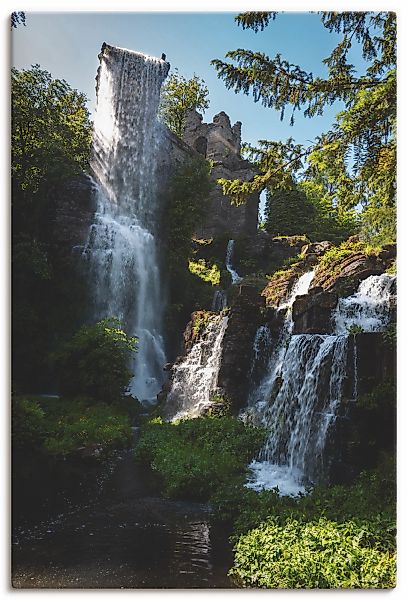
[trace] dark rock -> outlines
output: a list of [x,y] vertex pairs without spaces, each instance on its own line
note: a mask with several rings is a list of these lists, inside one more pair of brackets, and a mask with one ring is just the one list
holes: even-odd
[[265,231],[258,231],[255,235],[251,236],[242,237],[237,240],[235,246],[235,260],[239,273],[245,276],[256,272],[271,273],[280,268],[288,261],[296,257],[300,252],[305,242],[305,236],[299,236],[273,237]]
[[301,257],[305,257],[309,256],[318,257],[322,256],[331,246],[332,248],[332,243],[328,241],[317,242],[308,244],[302,247],[301,252]]
[[396,395],[395,391],[396,371],[396,358],[395,345],[391,343],[383,333],[363,333],[349,336],[349,345],[347,371],[348,375],[344,396],[326,452],[331,458],[329,466],[329,480],[333,483],[349,483],[362,471],[376,466],[382,453],[395,451],[396,429]]
[[332,329],[331,317],[333,309],[337,306],[338,297],[335,292],[324,292],[321,287],[314,288],[313,293],[299,296],[295,299],[292,310],[292,316],[294,323],[294,334],[310,333],[317,334],[331,333]]
[[52,240],[58,252],[68,255],[72,254],[72,249],[82,250],[87,240],[90,227],[93,222],[96,207],[95,192],[95,185],[92,179],[88,176],[84,174],[70,180],[56,192],[54,216],[53,214],[51,223],[52,233]]
[[257,328],[262,320],[261,310],[263,306],[263,301],[256,289],[242,285],[238,297],[230,310],[227,329],[224,336],[221,363],[218,379],[218,386],[226,397],[231,399],[233,413],[237,413],[246,403],[249,383],[248,375],[249,367],[252,357],[253,342]]

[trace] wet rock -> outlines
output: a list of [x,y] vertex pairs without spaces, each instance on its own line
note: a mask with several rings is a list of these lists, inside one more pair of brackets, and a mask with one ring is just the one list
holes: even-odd
[[228,326],[224,336],[220,370],[218,377],[218,386],[227,397],[231,399],[233,412],[237,413],[241,407],[245,405],[247,397],[249,382],[248,375],[252,354],[253,342],[257,328],[261,322],[262,316],[261,308],[265,305],[257,289],[251,286],[241,285],[239,294],[229,314]]
[[310,294],[298,296],[295,300],[292,309],[292,316],[294,323],[294,334],[301,334],[305,333],[312,334],[321,334],[330,333],[332,329],[331,317],[333,309],[337,306],[338,296],[336,292],[324,292],[321,287],[315,287]]

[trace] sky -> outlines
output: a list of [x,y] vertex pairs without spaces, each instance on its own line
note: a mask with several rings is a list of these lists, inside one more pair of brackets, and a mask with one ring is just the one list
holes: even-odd
[[[261,51],[272,57],[279,53],[290,62],[300,65],[305,71],[325,75],[325,68],[320,61],[330,53],[339,37],[323,27],[319,15],[307,13],[288,13],[280,15],[262,32],[255,33],[251,30],[242,30],[234,20],[234,13],[34,13],[26,12],[26,27],[20,26],[12,32],[12,64],[18,68],[28,68],[36,62],[56,78],[63,78],[73,87],[88,95],[91,115],[95,107],[95,77],[98,64],[98,54],[103,42],[160,57],[164,51],[172,69],[178,68],[179,73],[189,78],[195,73],[203,78],[210,91],[210,106],[204,117],[205,122],[211,121],[214,115],[223,110],[230,116],[231,122],[242,121],[242,140],[254,144],[260,139],[285,140],[291,136],[299,143],[307,144],[317,136],[330,128],[336,114],[343,106],[339,103],[327,109],[322,117],[307,119],[299,112],[294,127],[289,126],[289,117],[281,123],[279,113],[254,102],[252,96],[246,96],[226,89],[210,62],[214,58],[223,59],[228,50],[243,48]],[[360,69],[363,65],[356,48],[353,57]]]

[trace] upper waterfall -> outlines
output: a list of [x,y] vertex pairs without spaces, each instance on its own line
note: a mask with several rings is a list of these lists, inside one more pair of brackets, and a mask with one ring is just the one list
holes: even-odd
[[160,272],[156,239],[159,217],[157,182],[157,160],[161,144],[161,131],[157,118],[161,86],[169,70],[169,64],[157,58],[103,44],[97,78],[97,106],[94,127],[93,150],[91,166],[98,186],[95,221],[90,231],[86,252],[90,260],[95,306],[95,319],[110,316],[121,318],[128,332],[139,337],[139,349],[134,361],[131,391],[141,400],[154,400],[163,382],[163,365],[166,361],[163,340],[163,302],[160,287]]

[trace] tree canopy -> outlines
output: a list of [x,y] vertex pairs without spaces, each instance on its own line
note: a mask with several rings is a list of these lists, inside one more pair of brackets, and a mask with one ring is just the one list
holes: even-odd
[[68,178],[87,168],[88,162],[92,128],[86,103],[86,95],[71,88],[65,80],[53,79],[50,73],[41,69],[39,65],[34,65],[29,69],[20,70],[13,68],[11,77],[12,105],[12,170],[13,180],[20,189],[36,193],[43,180]]
[[[212,63],[228,88],[247,95],[252,94],[254,101],[279,112],[282,120],[289,110],[291,125],[299,112],[309,119],[322,114],[325,108],[337,101],[342,101],[344,105],[331,129],[317,138],[309,147],[300,146],[291,138],[284,142],[260,141],[258,147],[246,149],[259,170],[251,182],[220,180],[224,192],[236,203],[243,203],[251,192],[267,189],[292,189],[298,181],[324,177],[332,188],[333,206],[349,209],[357,206],[362,212],[362,221],[366,234],[370,236],[367,219],[378,227],[386,211],[389,223],[395,210],[396,178],[396,17],[394,12],[320,12],[321,20],[324,27],[342,37],[328,57],[321,59],[327,70],[327,77],[320,77],[286,60],[278,53],[272,58],[263,53],[244,49],[230,50],[225,57],[230,61],[215,59]],[[277,16],[274,12],[248,12],[237,16],[236,21],[245,29],[261,31]],[[359,75],[349,60],[349,53],[353,44],[357,44],[368,67]],[[387,235],[379,234],[382,240],[395,237],[395,228],[389,226]]]
[[204,81],[194,74],[192,78],[188,79],[181,75],[175,70],[163,85],[161,95],[161,100],[159,114],[164,123],[179,137],[183,136],[186,115],[188,110],[194,109],[200,112],[204,112],[209,106],[209,102],[208,98],[209,92]]

